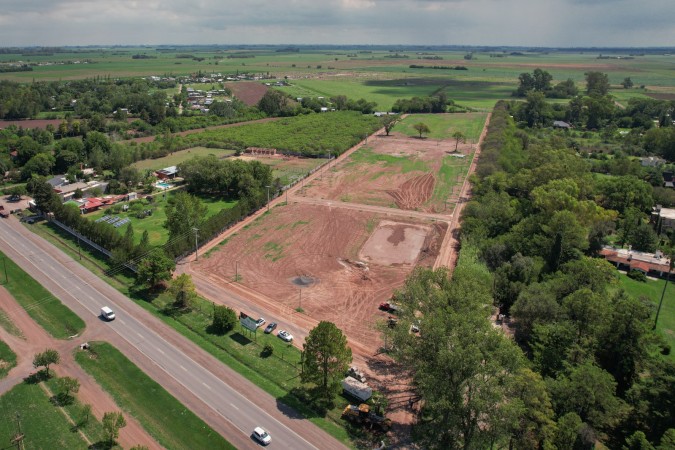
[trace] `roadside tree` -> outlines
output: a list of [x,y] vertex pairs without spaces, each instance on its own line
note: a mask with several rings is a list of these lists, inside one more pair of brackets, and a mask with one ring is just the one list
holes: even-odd
[[60,355],[56,350],[52,349],[48,349],[43,352],[34,355],[33,364],[34,368],[44,367],[46,373],[49,377],[49,366],[52,364],[58,364],[60,361]]
[[175,306],[179,308],[187,309],[191,308],[196,295],[195,287],[191,275],[183,273],[173,280],[169,289],[175,298]]
[[310,382],[316,384],[318,393],[331,405],[334,394],[339,391],[340,383],[352,360],[352,352],[348,345],[346,337],[341,330],[332,323],[327,321],[321,321],[315,328],[310,331],[303,347],[303,371],[300,378],[305,383]]
[[146,285],[151,289],[158,287],[161,283],[170,279],[173,271],[175,270],[175,262],[160,248],[155,248],[144,258],[138,263],[138,271],[136,280],[138,285]]
[[61,404],[69,404],[72,400],[71,393],[77,393],[80,387],[80,383],[77,379],[70,377],[62,377],[57,380],[57,384],[60,390],[59,396]]
[[164,225],[169,231],[170,239],[193,233],[193,228],[198,228],[202,222],[207,212],[207,207],[203,204],[199,198],[184,192],[180,192],[167,202],[166,213],[167,218]]
[[115,440],[119,437],[119,430],[126,426],[126,420],[121,412],[106,412],[102,419],[102,425],[110,446],[111,447],[115,444]]
[[212,326],[213,332],[219,334],[223,334],[228,332],[234,328],[237,322],[237,316],[234,310],[226,306],[219,305],[214,306]]

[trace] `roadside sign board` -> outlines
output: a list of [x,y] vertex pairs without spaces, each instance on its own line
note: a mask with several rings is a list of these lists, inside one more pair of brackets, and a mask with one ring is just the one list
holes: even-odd
[[242,312],[241,311],[239,319],[241,326],[245,328],[250,331],[255,332],[257,329],[257,325],[256,320]]

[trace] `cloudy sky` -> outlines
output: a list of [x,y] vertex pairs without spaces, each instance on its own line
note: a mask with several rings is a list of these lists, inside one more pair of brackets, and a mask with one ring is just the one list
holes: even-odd
[[671,0],[477,0],[136,0],[3,0],[0,7],[0,46],[57,45],[164,44],[399,44],[552,46],[556,47],[589,46],[675,46],[675,9]]

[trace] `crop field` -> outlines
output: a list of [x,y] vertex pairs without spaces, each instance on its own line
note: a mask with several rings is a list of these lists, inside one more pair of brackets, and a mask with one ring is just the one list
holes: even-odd
[[201,156],[214,155],[219,158],[223,158],[234,154],[235,150],[229,150],[214,148],[198,147],[194,147],[188,149],[174,152],[171,154],[161,158],[141,160],[131,165],[142,171],[145,170],[157,170],[176,165],[193,158],[197,156]]

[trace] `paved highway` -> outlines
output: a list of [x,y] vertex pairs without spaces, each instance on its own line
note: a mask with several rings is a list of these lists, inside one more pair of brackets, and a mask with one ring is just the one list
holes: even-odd
[[[0,220],[0,249],[88,322],[89,326],[109,327],[120,339],[139,352],[152,363],[144,366],[145,372],[152,372],[152,366],[161,373],[148,373],[171,392],[178,385],[188,390],[192,396],[208,407],[211,411],[193,411],[211,424],[219,421],[208,418],[215,414],[226,420],[229,426],[216,430],[238,447],[256,448],[256,444],[249,438],[254,426],[263,426],[272,436],[272,447],[294,449],[345,448],[342,444],[306,420],[298,420],[293,412],[275,401],[271,396],[219,362],[82,267],[70,258],[27,230],[13,218]],[[103,305],[109,305],[117,315],[117,319],[109,323],[100,322],[97,317]],[[167,375],[171,380],[166,383],[161,382]]]

